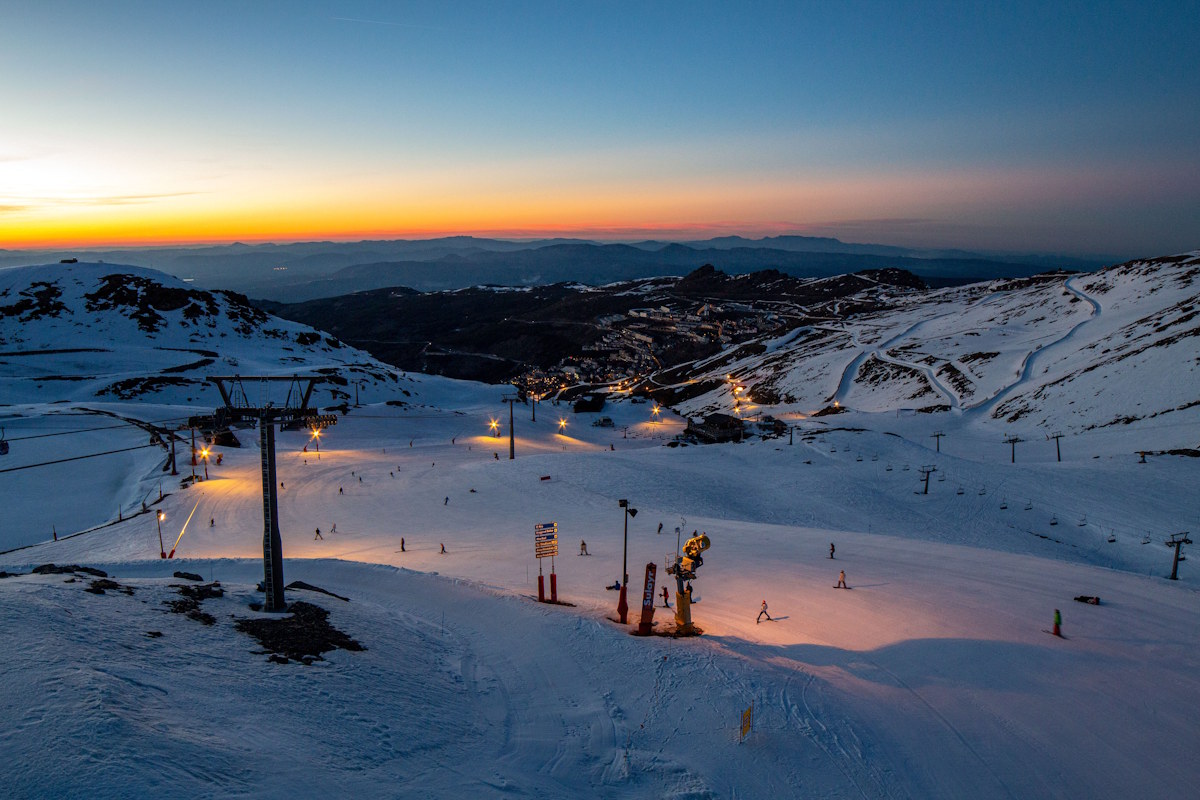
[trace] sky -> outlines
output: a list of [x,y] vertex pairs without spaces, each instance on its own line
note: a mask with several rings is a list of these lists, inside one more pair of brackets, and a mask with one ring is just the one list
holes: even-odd
[[423,237],[462,233],[519,238],[558,235],[612,240],[801,234],[918,247],[1150,257],[1200,248],[1200,74],[1194,58],[1200,3],[1026,3],[220,2],[193,3],[7,0],[0,16],[0,248]]

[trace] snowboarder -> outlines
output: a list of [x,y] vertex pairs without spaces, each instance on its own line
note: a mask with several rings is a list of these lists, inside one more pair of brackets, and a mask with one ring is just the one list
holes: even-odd
[[1062,637],[1061,628],[1062,618],[1059,610],[1055,609],[1053,621],[1053,628],[1052,632],[1054,636]]
[[835,545],[831,541],[829,549],[829,558],[834,560]]
[[761,622],[761,618],[765,615],[769,621],[774,621],[771,617],[768,612],[768,605],[764,598],[762,602],[760,611],[756,620],[756,624]]
[[401,552],[406,552],[405,547],[405,540],[403,536],[401,539],[400,545],[401,543],[401,549],[400,547]]
[[1097,596],[1092,596],[1082,595],[1074,598],[1076,601],[1094,605],[1100,605],[1100,598]]
[[585,556],[589,555],[585,541],[581,539],[580,548],[580,555]]
[[845,589],[849,587],[847,587],[845,581],[845,573],[843,569],[839,573],[838,583],[833,588],[841,588]]
[[447,552],[444,543],[441,543],[441,548],[440,553],[442,554],[446,554]]
[[315,528],[315,533],[314,540],[323,540],[323,537],[321,533],[319,528]]
[[620,581],[616,580],[613,585],[606,586],[605,588],[608,590],[620,590]]
[[670,608],[669,603],[669,591],[665,584],[662,588],[662,594],[663,598],[664,608]]
[[444,506],[448,505],[448,496],[446,496],[444,500]]

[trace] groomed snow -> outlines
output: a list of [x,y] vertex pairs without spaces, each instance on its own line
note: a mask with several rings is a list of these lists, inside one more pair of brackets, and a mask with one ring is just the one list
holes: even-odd
[[[682,421],[650,422],[648,404],[609,404],[616,428],[601,429],[562,406],[516,407],[517,459],[507,460],[507,412],[497,388],[417,377],[422,405],[399,409],[376,403],[351,411],[322,438],[320,460],[301,432],[278,435],[286,580],[303,580],[350,598],[348,603],[302,590],[287,594],[331,610],[331,622],[367,647],[365,652],[334,651],[312,666],[270,664],[230,617],[249,617],[262,571],[257,440],[251,430],[194,489],[167,485],[163,531],[168,549],[194,505],[197,510],[173,561],[161,561],[153,513],[53,543],[37,530],[32,545],[0,556],[9,572],[46,562],[87,564],[108,570],[135,594],[91,595],[59,575],[0,579],[0,613],[6,621],[1,742],[12,796],[310,796],[328,793],[374,797],[1173,797],[1190,795],[1200,773],[1177,749],[1196,731],[1193,710],[1200,697],[1200,600],[1189,560],[1174,583],[1163,535],[1195,525],[1194,460],[1159,456],[1140,466],[1116,435],[1064,441],[1064,463],[1054,461],[1053,442],[1023,445],[1010,465],[1008,448],[971,421],[951,422],[939,456],[927,428],[944,420],[855,413],[805,425],[809,435],[711,447],[663,448]],[[636,588],[648,560],[660,565],[675,548],[674,527],[707,531],[713,542],[695,585],[700,639],[636,638],[613,622],[622,543],[620,497],[639,509],[629,528],[629,572]],[[177,568],[220,580],[230,594],[203,607],[218,619],[212,628],[162,610]],[[537,605],[532,526],[552,519],[560,524],[559,594],[574,607]],[[916,466],[935,462],[950,475],[921,496]],[[755,730],[739,742],[739,715],[754,703]],[[1046,635],[1056,608],[1063,612],[1065,640]],[[156,487],[160,460],[130,482]],[[1099,607],[1072,602],[1079,593],[1102,596]],[[764,598],[775,621],[753,621]],[[501,437],[487,435],[488,417],[501,419]],[[831,588],[843,568],[851,590]],[[1155,536],[1140,545],[1140,525]],[[576,556],[582,538],[593,555]]]

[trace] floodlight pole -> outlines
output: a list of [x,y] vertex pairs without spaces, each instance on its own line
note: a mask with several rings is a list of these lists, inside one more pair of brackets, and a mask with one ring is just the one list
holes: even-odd
[[622,574],[617,613],[621,624],[626,624],[628,611],[627,596],[627,586],[628,582],[627,563],[628,521],[630,516],[636,517],[637,509],[629,507],[628,499],[619,499],[619,505],[624,511],[624,528]]

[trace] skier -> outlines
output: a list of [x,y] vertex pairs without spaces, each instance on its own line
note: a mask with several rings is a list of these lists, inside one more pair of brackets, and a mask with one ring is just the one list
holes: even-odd
[[331,528],[330,532],[333,533],[337,533],[337,530],[336,523],[334,523]]
[[447,552],[444,543],[442,543],[440,553],[442,554],[446,554]]
[[761,605],[761,609],[756,620],[756,624],[761,623],[761,618],[765,615],[769,621],[774,621],[771,617],[768,612],[768,607],[767,603],[764,598]]
[[317,539],[323,540],[323,537],[321,533],[319,528],[315,528],[315,533],[314,540],[319,540]]
[[405,547],[405,540],[403,536],[401,539],[401,549],[400,547],[401,552],[406,552]]
[[283,481],[280,482],[280,487],[281,489],[285,489],[285,485]]
[[339,495],[345,494],[344,493],[343,487],[339,487]]
[[1062,637],[1061,628],[1062,618],[1059,610],[1055,608],[1053,624],[1053,635]]
[[663,527],[663,523],[661,521],[658,525],[657,532],[658,535],[661,535],[661,532]]
[[668,588],[664,585],[662,588],[662,597],[663,595],[664,608],[670,608],[669,603],[669,593]]
[[448,505],[448,496],[446,496],[444,500],[444,506]]
[[589,555],[585,541],[581,539],[580,547],[580,551],[579,555],[585,556]]
[[214,518],[210,518],[210,528],[214,527],[215,525],[215,520]]
[[835,549],[834,543],[830,543],[829,553],[829,557],[830,559],[834,559],[834,555]]
[[833,588],[841,588],[845,589],[849,587],[847,587],[845,581],[845,573],[843,569],[839,573],[838,583]]
[[363,480],[361,476],[360,477],[359,475],[358,480],[360,483],[364,481]]

